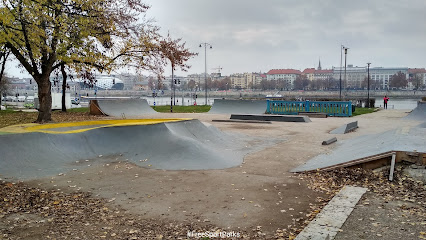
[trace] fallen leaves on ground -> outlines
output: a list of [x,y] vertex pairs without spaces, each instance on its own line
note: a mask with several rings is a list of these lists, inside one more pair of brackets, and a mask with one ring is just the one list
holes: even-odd
[[[34,122],[37,118],[39,112],[25,112],[20,111],[16,112],[11,112],[5,113],[0,115],[0,128],[1,128],[13,125],[30,123]],[[97,116],[91,115],[87,112],[69,112],[56,111],[52,112],[52,122],[67,122],[84,121],[97,120],[105,118],[105,116]]]
[[413,179],[402,174],[404,166],[402,165],[396,167],[394,174],[394,181],[389,181],[389,170],[379,171],[367,170],[359,168],[343,168],[326,171],[320,171],[304,173],[296,175],[299,179],[308,181],[308,187],[313,190],[328,194],[323,198],[318,197],[315,202],[310,204],[310,212],[307,213],[304,221],[299,221],[292,225],[290,225],[285,229],[278,229],[275,235],[277,237],[286,237],[290,239],[300,233],[316,216],[322,209],[344,186],[349,185],[368,188],[370,192],[372,192],[380,196],[386,201],[398,201],[407,202],[407,204],[400,204],[400,210],[405,213],[413,215],[417,215],[419,219],[426,219],[426,187],[425,183]]
[[417,203],[420,207],[426,208],[426,188],[425,183],[413,179],[402,174],[404,166],[402,165],[396,167],[393,181],[389,181],[389,170],[380,171],[366,170],[359,168],[354,169],[348,168],[344,168],[327,171],[319,171],[312,173],[301,174],[300,177],[308,179],[308,187],[314,190],[325,192],[331,195],[335,195],[344,185],[350,185],[368,188],[370,191],[382,196],[386,201],[396,200],[405,201],[413,203]]
[[[69,193],[53,190],[45,190],[28,186],[23,183],[15,183],[3,182],[0,186],[0,239],[101,239],[187,239],[188,230],[196,233],[213,232],[231,232],[232,230],[219,228],[209,224],[193,222],[176,222],[154,219],[144,219],[143,216],[130,214],[111,204],[105,199],[95,198],[88,193],[79,192]],[[233,231],[241,233],[242,239],[265,239],[265,235],[256,229],[251,232]]]

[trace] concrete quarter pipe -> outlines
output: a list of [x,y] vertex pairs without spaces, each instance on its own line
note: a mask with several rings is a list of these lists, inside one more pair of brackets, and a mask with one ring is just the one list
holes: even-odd
[[419,101],[417,106],[416,108],[412,110],[412,112],[407,115],[407,116],[403,118],[407,120],[425,121],[426,121],[426,102]]
[[266,100],[235,100],[219,99],[215,99],[211,109],[208,113],[215,114],[265,114],[267,106]]
[[417,107],[409,114],[403,118],[407,120],[424,121],[415,127],[405,127],[392,130],[377,134],[366,135],[344,141],[330,154],[322,155],[315,157],[304,164],[291,170],[293,172],[297,172],[310,171],[347,163],[359,159],[368,158],[368,157],[396,151],[419,152],[426,153],[426,102],[419,101]]
[[313,158],[304,164],[291,170],[291,172],[297,172],[310,171],[329,167],[353,161],[359,159],[367,158],[371,156],[379,155],[384,153],[396,151],[421,152],[426,153],[426,130],[423,123],[415,127],[405,127],[392,130],[376,134],[364,135],[353,139],[349,139],[342,142],[329,154],[324,154]]
[[94,115],[98,115],[102,114],[114,117],[121,118],[137,118],[149,114],[153,114],[158,113],[151,108],[145,99],[94,99],[90,101],[90,113]]

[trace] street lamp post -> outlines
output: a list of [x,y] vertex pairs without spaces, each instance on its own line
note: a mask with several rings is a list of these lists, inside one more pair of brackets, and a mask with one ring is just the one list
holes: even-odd
[[172,74],[171,83],[170,87],[171,87],[170,91],[171,95],[170,110],[172,113],[173,111],[173,97],[174,81],[174,66],[172,62]]
[[368,94],[367,101],[367,107],[370,108],[370,92],[369,94],[370,88],[370,75],[369,71],[370,65],[372,63],[367,63],[368,67],[368,71],[367,84],[367,90]]
[[174,80],[173,85],[174,83],[173,88],[173,104],[175,107],[176,103],[176,99],[175,95],[176,89],[177,80]]
[[211,50],[212,49],[212,45],[208,43],[204,42],[206,43],[202,43],[198,46],[200,47],[204,46],[205,50],[205,74],[204,72],[205,78],[205,105],[208,105],[207,98],[207,71],[206,58],[207,60],[206,55],[207,57],[206,52],[207,46],[209,46]]
[[345,53],[345,64],[344,77],[345,87],[347,87],[347,77],[346,72],[347,68],[346,70],[347,66],[347,51],[349,48],[344,47]]
[[341,101],[342,99],[342,79],[341,74],[342,76],[341,72],[342,74],[342,51],[344,47],[342,44],[340,49],[341,57],[340,62],[339,77],[339,87],[340,91],[339,92],[339,97]]
[[196,107],[197,103],[197,92],[198,84],[196,84],[195,89],[195,97],[194,95],[195,99],[195,104],[194,104]]

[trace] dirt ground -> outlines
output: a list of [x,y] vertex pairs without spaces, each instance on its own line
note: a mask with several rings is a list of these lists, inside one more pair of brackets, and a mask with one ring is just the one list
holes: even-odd
[[[175,222],[187,227],[183,232],[190,231],[189,226],[196,224],[209,229],[219,229],[238,232],[253,232],[267,238],[286,237],[283,231],[303,225],[304,221],[312,217],[312,211],[323,205],[323,200],[331,197],[326,194],[311,190],[307,186],[307,181],[288,171],[313,157],[331,151],[337,145],[322,146],[321,142],[335,136],[339,141],[362,135],[381,132],[399,127],[415,126],[420,122],[400,120],[407,113],[402,110],[383,110],[375,113],[350,118],[311,118],[311,123],[293,123],[275,122],[269,124],[212,122],[211,119],[228,119],[230,115],[196,114],[157,114],[151,118],[190,117],[214,125],[225,133],[255,136],[260,141],[275,139],[278,143],[246,156],[242,165],[234,168],[219,170],[191,171],[170,171],[147,169],[128,163],[118,156],[109,163],[97,163],[90,160],[86,168],[43,179],[26,182],[30,186],[72,194],[77,192],[90,193],[90,196],[106,200],[106,207],[124,209],[120,214],[138,216],[142,219],[154,219],[160,222]],[[358,121],[359,128],[354,132],[343,135],[333,135],[328,132],[350,121]],[[247,147],[251,147],[260,142],[252,141],[247,143]],[[353,239],[349,235],[338,239]],[[12,223],[3,224],[7,227]],[[8,236],[13,236],[12,230]]]

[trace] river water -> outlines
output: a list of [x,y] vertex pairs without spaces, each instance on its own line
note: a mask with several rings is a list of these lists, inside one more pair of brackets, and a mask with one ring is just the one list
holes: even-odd
[[[417,102],[421,99],[390,99],[388,103],[388,109],[407,109],[409,110],[413,109],[417,106]],[[182,105],[186,106],[195,105],[205,105],[205,98],[197,98],[197,99],[186,97],[182,98],[182,96],[178,97],[178,95],[175,100],[175,105]],[[151,97],[145,97],[149,105],[154,106],[154,101],[156,105],[170,105],[170,101],[171,101],[170,97],[156,97],[155,99]],[[376,107],[383,107],[383,98],[376,98]],[[214,103],[214,98],[208,98],[208,104],[211,105]]]
[[[390,99],[388,102],[388,109],[406,109],[411,110],[417,107],[417,102],[421,100],[422,99]],[[375,106],[378,107],[383,107],[383,98],[376,98],[376,101]]]

